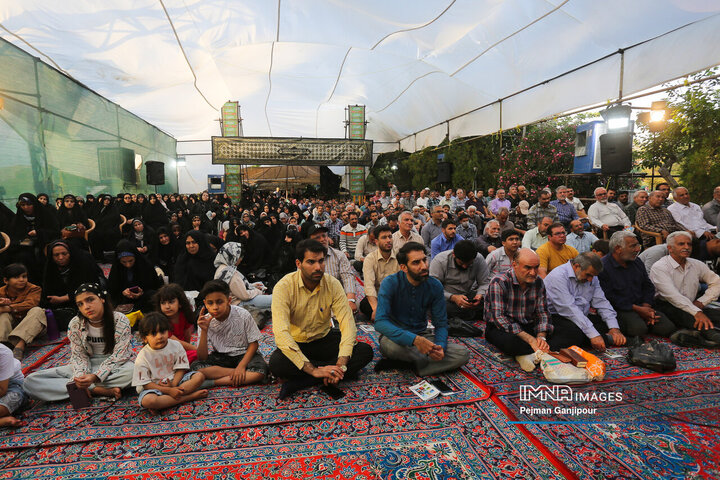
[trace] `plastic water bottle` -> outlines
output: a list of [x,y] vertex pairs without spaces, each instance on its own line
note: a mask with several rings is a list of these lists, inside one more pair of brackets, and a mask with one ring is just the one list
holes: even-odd
[[54,341],[60,338],[60,333],[57,324],[55,316],[52,310],[48,309],[45,310],[47,329],[47,335],[49,340]]

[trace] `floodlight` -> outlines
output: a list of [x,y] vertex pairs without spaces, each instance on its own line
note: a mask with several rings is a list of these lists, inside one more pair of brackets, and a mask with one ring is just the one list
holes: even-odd
[[141,154],[135,154],[134,161],[134,165],[136,170],[138,170],[141,168],[143,159]]
[[179,167],[185,167],[186,165],[186,161],[185,157],[178,157],[176,161],[176,166]]
[[631,110],[631,106],[619,104],[611,106],[600,112],[607,125],[609,132],[624,132],[622,131],[632,132],[632,123],[630,122]]

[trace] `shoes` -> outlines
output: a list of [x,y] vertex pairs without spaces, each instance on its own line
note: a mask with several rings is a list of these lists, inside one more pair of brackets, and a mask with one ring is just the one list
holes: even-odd
[[524,371],[528,372],[532,372],[536,367],[537,358],[536,353],[531,353],[533,354],[521,355],[515,357],[516,361],[520,364],[520,366]]
[[720,344],[706,339],[700,331],[688,329],[679,329],[669,337],[671,342],[679,346],[697,348],[713,348]]
[[22,360],[24,357],[24,349],[16,347],[13,350],[13,357],[19,361],[23,361]]
[[700,331],[700,333],[706,341],[716,344],[709,348],[716,348],[720,347],[720,331],[715,328],[706,330]]
[[413,365],[409,362],[394,360],[387,358],[381,358],[376,364],[374,368],[375,372],[380,372],[382,371],[395,369],[398,370],[409,370],[413,369]]

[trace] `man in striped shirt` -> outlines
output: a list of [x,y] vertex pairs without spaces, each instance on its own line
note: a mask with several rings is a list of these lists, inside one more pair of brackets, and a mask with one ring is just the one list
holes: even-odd
[[352,211],[348,213],[348,224],[343,226],[340,230],[339,234],[340,238],[339,243],[340,250],[345,254],[348,259],[354,259],[355,255],[355,251],[359,238],[367,233],[367,228],[364,226],[359,224],[358,214]]
[[320,242],[327,250],[325,257],[325,272],[334,277],[340,281],[346,294],[351,309],[353,313],[357,312],[355,278],[355,275],[347,257],[340,251],[329,246],[329,238],[327,234],[328,228],[322,225],[315,225],[308,231],[308,237],[313,240]]

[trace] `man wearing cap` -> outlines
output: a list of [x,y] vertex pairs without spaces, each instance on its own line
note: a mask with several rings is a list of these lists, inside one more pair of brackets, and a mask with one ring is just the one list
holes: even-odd
[[334,277],[340,281],[346,294],[350,307],[353,313],[357,311],[356,297],[355,276],[348,259],[342,252],[329,246],[328,228],[323,225],[315,225],[308,231],[308,238],[316,241],[322,244],[327,250],[325,256],[325,272]]
[[528,201],[524,200],[520,200],[517,207],[511,212],[511,216],[512,222],[517,230],[523,235],[527,230],[527,215],[528,215],[530,206]]

